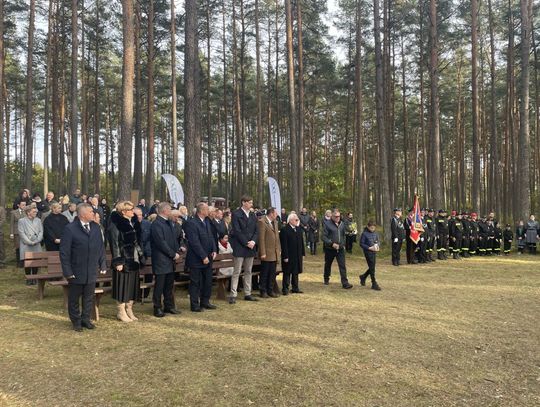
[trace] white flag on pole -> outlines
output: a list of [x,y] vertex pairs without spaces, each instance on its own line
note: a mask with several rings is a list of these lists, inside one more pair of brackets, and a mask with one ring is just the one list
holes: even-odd
[[270,177],[268,177],[268,179],[270,194],[271,205],[275,208],[278,214],[278,216],[281,216],[281,199],[279,186],[277,182],[274,178]]
[[184,194],[182,186],[177,177],[171,174],[162,174],[162,176],[165,181],[166,182],[170,197],[172,202],[176,205],[184,203]]

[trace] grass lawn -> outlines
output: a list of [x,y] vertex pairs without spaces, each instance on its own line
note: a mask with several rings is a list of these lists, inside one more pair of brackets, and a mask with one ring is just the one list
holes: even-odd
[[234,307],[219,301],[217,310],[197,314],[186,311],[188,303],[186,290],[177,290],[177,302],[183,314],[159,319],[153,317],[151,303],[134,307],[140,322],[123,324],[115,319],[115,308],[110,296],[104,298],[101,308],[102,317],[95,331],[73,332],[62,306],[61,288],[46,287],[46,300],[37,301],[35,289],[24,286],[22,271],[11,268],[0,272],[0,406],[240,406],[540,406],[540,257],[508,256],[442,262],[421,266],[392,267],[388,258],[379,259],[378,279],[384,291],[376,292],[358,284],[358,273],[365,270],[365,261],[358,255],[347,259],[352,290],[342,290],[335,264],[330,287],[322,284],[322,256],[306,257],[306,271],[301,277],[301,287],[306,293],[251,303],[239,301]]

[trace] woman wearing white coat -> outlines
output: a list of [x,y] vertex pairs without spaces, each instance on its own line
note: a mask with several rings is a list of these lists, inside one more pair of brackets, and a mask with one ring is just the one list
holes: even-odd
[[[19,247],[20,251],[20,262],[24,261],[26,252],[42,252],[41,244],[43,237],[43,229],[41,221],[37,216],[38,210],[33,204],[25,208],[25,217],[18,220],[18,230],[20,239],[20,243]],[[25,275],[37,274],[38,268],[25,268]],[[36,284],[36,280],[27,280],[27,285],[32,285]]]

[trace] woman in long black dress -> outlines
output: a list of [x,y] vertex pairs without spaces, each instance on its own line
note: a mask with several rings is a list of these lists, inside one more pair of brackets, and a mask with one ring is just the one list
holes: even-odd
[[59,251],[60,244],[60,240],[62,233],[64,229],[69,223],[68,219],[61,213],[62,205],[55,202],[50,205],[51,213],[47,216],[43,222],[44,236],[44,240],[45,246],[47,251]]
[[116,206],[116,210],[111,213],[110,220],[111,220],[108,231],[109,242],[112,255],[112,296],[118,303],[118,311],[117,318],[123,322],[129,322],[138,320],[133,313],[133,305],[138,295],[140,287],[139,272],[143,262],[143,254],[140,246],[141,232],[140,223],[135,220],[133,212],[134,206],[132,202],[126,201],[121,201]]

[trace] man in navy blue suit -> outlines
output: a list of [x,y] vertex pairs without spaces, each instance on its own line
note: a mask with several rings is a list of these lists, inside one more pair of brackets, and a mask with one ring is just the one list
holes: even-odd
[[207,203],[199,203],[196,208],[196,214],[186,222],[184,228],[188,244],[188,248],[186,256],[186,265],[190,271],[190,281],[189,290],[191,306],[191,311],[196,312],[200,312],[204,309],[214,309],[217,307],[210,302],[212,283],[212,264],[217,252],[216,242],[213,236],[212,227],[208,218],[209,209]]
[[[163,317],[165,313],[174,314],[181,313],[175,308],[173,292],[174,284],[175,261],[179,259],[179,245],[174,226],[169,219],[171,212],[171,205],[166,202],[160,202],[157,207],[157,211],[158,215],[151,226],[151,244],[152,270],[155,277],[155,281],[153,297],[154,312],[154,316],[159,317]],[[162,308],[162,296],[164,306]]]
[[[99,225],[94,222],[94,212],[91,204],[83,203],[77,206],[77,218],[65,227],[60,240],[60,257],[63,275],[69,283],[68,306],[69,316],[75,331],[81,332],[83,327],[90,329],[95,328],[90,319],[93,302],[96,279],[98,270],[104,275],[107,271],[103,236]],[[79,309],[79,301],[82,296],[82,314]]]

